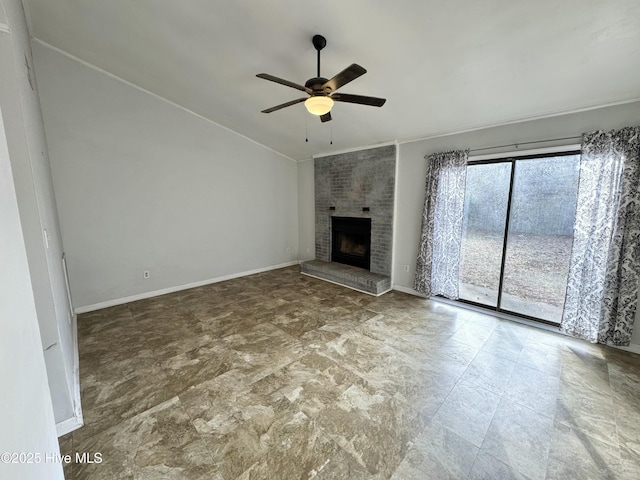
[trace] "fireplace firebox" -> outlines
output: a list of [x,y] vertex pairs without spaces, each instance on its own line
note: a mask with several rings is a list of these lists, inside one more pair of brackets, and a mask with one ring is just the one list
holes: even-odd
[[332,240],[331,257],[332,261],[370,270],[371,228],[371,218],[341,217],[331,217]]

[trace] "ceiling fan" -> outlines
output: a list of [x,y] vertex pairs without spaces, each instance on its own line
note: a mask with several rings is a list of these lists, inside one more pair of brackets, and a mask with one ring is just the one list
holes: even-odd
[[317,51],[317,77],[309,79],[304,86],[264,73],[256,74],[257,77],[297,89],[305,92],[310,96],[297,99],[263,110],[262,113],[269,113],[303,102],[310,113],[320,116],[321,122],[326,122],[332,119],[330,111],[335,101],[382,107],[387,100],[382,98],[341,93],[335,93],[338,89],[366,73],[366,69],[356,64],[352,64],[329,80],[320,76],[320,52],[326,45],[326,38],[320,35],[314,35],[312,39],[313,45]]

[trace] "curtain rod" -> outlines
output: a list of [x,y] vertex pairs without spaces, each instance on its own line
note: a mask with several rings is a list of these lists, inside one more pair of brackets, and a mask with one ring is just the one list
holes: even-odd
[[470,149],[470,152],[476,152],[480,151],[489,150],[508,147],[515,146],[516,150],[519,146],[541,143],[552,142],[558,141],[567,140],[581,139],[583,136],[575,136],[571,137],[567,137],[551,139],[542,140],[525,142],[517,143],[512,143],[504,145],[495,146],[479,148],[474,149]]

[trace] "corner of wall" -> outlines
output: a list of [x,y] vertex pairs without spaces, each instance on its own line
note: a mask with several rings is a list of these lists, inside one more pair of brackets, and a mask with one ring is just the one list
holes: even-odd
[[73,410],[69,385],[72,357],[68,317],[69,307],[66,299],[61,259],[62,245],[51,172],[48,160],[48,151],[34,72],[29,33],[22,2],[18,0],[1,0],[10,29],[9,34],[0,36],[5,43],[0,67],[5,72],[7,81],[0,84],[0,99],[3,105],[7,138],[24,240],[30,271],[32,289],[36,306],[51,394],[54,404],[54,412],[58,421],[66,418]]

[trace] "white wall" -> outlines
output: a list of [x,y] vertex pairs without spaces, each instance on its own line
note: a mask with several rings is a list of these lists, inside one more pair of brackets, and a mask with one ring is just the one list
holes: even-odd
[[[72,295],[75,307],[100,306],[167,289],[298,261],[297,163],[258,144],[103,72],[99,71],[36,42],[33,48],[63,237],[67,252]],[[150,279],[143,279],[144,270],[150,271]]]
[[[79,418],[77,371],[75,363],[73,317],[70,311],[62,266],[62,244],[44,131],[26,22],[20,0],[0,0],[11,32],[0,35],[0,104],[4,112],[6,132],[26,249],[28,258],[32,285],[56,420],[61,422]],[[48,236],[46,242],[44,236],[45,230]]]
[[298,163],[298,181],[299,215],[298,223],[299,223],[298,235],[300,256],[301,261],[311,260],[315,258],[315,193],[314,170],[314,158]]
[[52,479],[64,479],[60,463],[45,463],[46,454],[59,454],[51,397],[49,391],[45,364],[23,235],[21,227],[15,189],[6,141],[2,115],[0,110],[0,324],[2,331],[0,340],[0,452],[28,452],[39,455],[41,464],[15,464],[0,462],[0,478],[29,480]]

